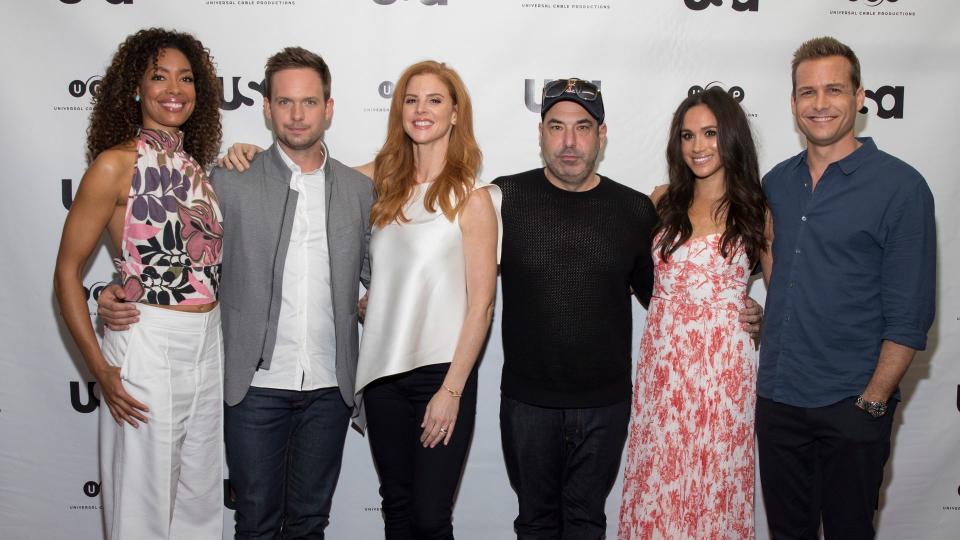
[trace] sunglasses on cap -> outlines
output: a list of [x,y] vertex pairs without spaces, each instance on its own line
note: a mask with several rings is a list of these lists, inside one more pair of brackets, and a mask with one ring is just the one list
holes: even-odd
[[600,94],[600,89],[591,82],[574,78],[568,79],[559,79],[546,84],[543,89],[543,98],[553,98],[558,97],[565,93],[570,93],[574,94],[585,101],[596,101]]

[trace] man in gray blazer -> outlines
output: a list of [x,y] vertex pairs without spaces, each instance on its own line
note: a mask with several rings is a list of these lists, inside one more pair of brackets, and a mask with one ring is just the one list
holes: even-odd
[[[333,114],[329,70],[320,56],[301,48],[287,48],[267,60],[264,111],[277,140],[272,147],[256,156],[244,172],[216,169],[211,176],[224,218],[223,266],[219,292],[224,340],[224,427],[230,482],[236,502],[236,539],[271,538],[276,536],[322,538],[341,464],[344,442],[354,404],[354,386],[358,349],[357,303],[359,284],[368,285],[369,210],[375,196],[371,180],[330,157],[321,137]],[[121,291],[109,290],[100,295],[100,315],[108,322],[126,322],[114,299]]]

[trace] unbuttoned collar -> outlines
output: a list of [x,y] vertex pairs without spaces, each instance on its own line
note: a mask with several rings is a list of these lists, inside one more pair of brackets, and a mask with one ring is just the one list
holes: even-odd
[[324,171],[329,155],[328,149],[322,140],[321,143],[324,154],[324,160],[318,168],[312,171],[304,172],[300,168],[285,152],[281,146],[277,143],[277,149],[280,156],[284,163],[290,171],[306,176],[311,175],[318,174]]
[[[855,138],[862,144],[859,147],[848,155],[835,163],[845,175],[851,175],[878,150],[877,146],[871,137],[859,137]],[[806,164],[806,160],[808,151],[805,150],[796,156],[795,160],[792,164],[793,168],[796,168]]]

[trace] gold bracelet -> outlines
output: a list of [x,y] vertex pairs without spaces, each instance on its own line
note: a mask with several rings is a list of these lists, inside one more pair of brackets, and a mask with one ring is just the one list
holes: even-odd
[[462,391],[458,391],[454,390],[445,384],[442,384],[442,387],[448,391],[451,395],[453,397],[458,398],[462,397]]

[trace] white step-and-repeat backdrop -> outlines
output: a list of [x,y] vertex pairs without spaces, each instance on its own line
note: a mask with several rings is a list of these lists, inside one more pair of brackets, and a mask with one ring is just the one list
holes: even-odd
[[[52,270],[63,220],[84,169],[84,142],[91,97],[117,44],[142,26],[164,26],[192,32],[213,52],[224,86],[222,107],[225,141],[271,142],[260,109],[264,59],[286,45],[300,45],[321,53],[332,67],[335,117],[326,139],[335,157],[350,165],[368,162],[382,143],[392,82],[409,63],[428,58],[443,60],[460,71],[475,100],[477,134],[484,153],[483,180],[539,166],[537,131],[540,90],[545,80],[571,76],[601,81],[610,132],[600,171],[645,193],[665,179],[665,141],[671,112],[687,93],[716,81],[740,100],[754,124],[764,171],[802,148],[789,109],[791,53],[804,39],[830,34],[853,46],[861,58],[867,99],[857,123],[860,134],[875,137],[880,147],[906,160],[925,175],[937,200],[939,240],[938,315],[926,352],[919,354],[902,385],[906,405],[897,412],[894,448],[883,489],[880,539],[956,539],[960,533],[960,362],[960,299],[955,278],[960,271],[957,156],[960,149],[960,3],[949,0],[279,0],[3,0],[0,27],[3,121],[0,143],[3,154],[2,264],[0,353],[0,539],[100,539],[100,503],[96,451],[98,393],[64,329],[52,294]],[[510,538],[516,503],[503,466],[497,418],[502,357],[498,317],[482,364],[478,423],[455,511],[456,534],[463,539]],[[382,537],[377,482],[366,441],[351,431],[328,534],[334,540]],[[113,275],[106,248],[99,250],[84,279],[92,300]],[[618,483],[608,501],[609,537],[614,537],[621,489]],[[757,511],[758,538],[767,538],[762,508]],[[639,306],[635,311],[635,340],[645,319]],[[765,292],[756,284],[751,294],[762,301]]]

